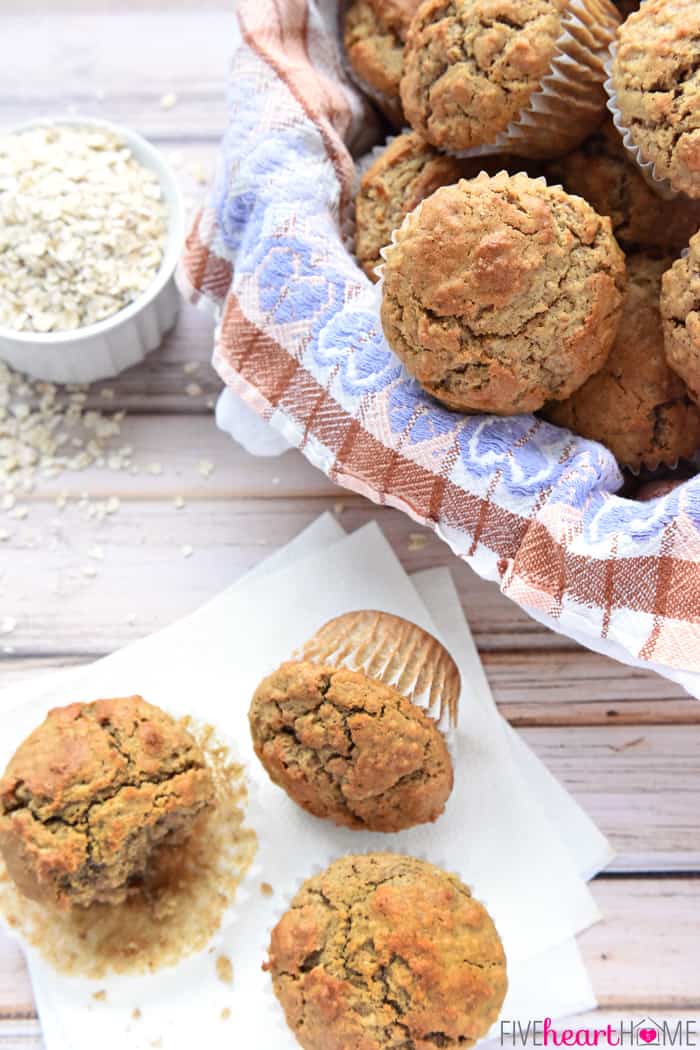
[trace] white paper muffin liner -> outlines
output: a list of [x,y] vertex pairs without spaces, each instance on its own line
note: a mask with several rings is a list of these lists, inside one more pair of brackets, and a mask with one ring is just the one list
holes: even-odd
[[[556,43],[550,70],[518,116],[490,143],[462,151],[447,150],[454,155],[463,158],[509,153],[525,157],[545,159],[570,152],[594,129],[590,120],[586,121],[583,132],[576,113],[603,111],[605,66],[616,25],[611,18],[609,30],[589,18],[585,0],[571,0],[561,16],[562,31]],[[598,29],[600,48],[594,51],[588,43],[592,28]]]
[[454,758],[461,680],[457,665],[443,644],[426,631],[409,621],[395,615],[373,610],[361,610],[341,615],[327,622],[294,654],[293,658],[365,673],[368,677],[395,688],[405,697],[431,715],[443,735]]
[[619,108],[612,70],[617,51],[616,43],[610,46],[610,54],[605,66],[606,79],[604,85],[608,97],[607,107],[611,114],[613,122],[621,137],[625,150],[642,175],[649,186],[659,197],[665,200],[672,200],[684,195],[672,187],[669,180],[658,175],[655,163],[651,160],[645,160],[639,147],[634,141],[630,130],[626,127]]

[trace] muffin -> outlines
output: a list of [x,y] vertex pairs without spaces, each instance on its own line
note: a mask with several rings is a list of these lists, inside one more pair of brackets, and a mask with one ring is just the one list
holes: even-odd
[[304,883],[272,933],[267,968],[271,974],[274,991],[285,1012],[288,1025],[304,1050],[403,1050],[407,1047],[464,1050],[485,1035],[499,1014],[507,989],[506,964],[503,948],[491,917],[458,878],[424,861],[390,853],[343,857]]
[[255,751],[273,782],[284,789],[292,800],[313,815],[349,828],[393,832],[434,820],[442,813],[453,784],[452,766],[446,743],[432,718],[394,688],[361,672],[304,661],[287,661],[257,687],[248,713]]
[[371,279],[376,280],[374,270],[381,262],[380,250],[390,242],[392,232],[399,227],[405,216],[422,200],[440,187],[458,181],[462,174],[459,161],[441,154],[414,133],[399,135],[377,158],[362,178],[359,192],[356,199],[356,255],[361,267]]
[[685,382],[694,400],[700,404],[700,232],[692,238],[686,255],[680,259],[664,274],[662,282],[661,307],[666,357],[671,367]]
[[[583,0],[573,18],[567,0],[455,0],[447,5],[443,0],[425,0],[412,20],[406,42],[400,91],[405,114],[415,131],[437,147],[455,153],[486,147],[499,147],[522,156],[547,157],[565,153],[583,140],[601,121],[605,109],[604,62],[620,16],[609,0]],[[514,123],[518,127],[508,145]]]
[[610,119],[578,149],[545,167],[545,174],[550,182],[561,181],[568,192],[582,196],[600,214],[610,216],[614,235],[625,250],[651,248],[673,253],[687,245],[689,239],[700,227],[700,203],[681,196],[671,200],[662,200],[651,189],[624,147],[618,132]]
[[640,9],[632,14],[619,29],[608,88],[616,124],[632,154],[662,190],[665,180],[672,192],[682,192],[691,198],[700,199],[700,65],[698,61],[698,40],[700,36],[700,4],[695,0],[645,0]]
[[493,177],[485,175],[438,190],[407,218],[386,256],[381,312],[382,325],[389,344],[428,393],[454,410],[506,414],[532,412],[550,400],[564,400],[604,364],[616,333],[625,281],[624,257],[611,233],[610,219],[600,217],[585,201],[527,176],[501,173]]
[[596,440],[608,447],[621,465],[637,470],[643,466],[654,468],[662,464],[674,465],[680,457],[690,456],[700,445],[700,411],[689,398],[686,386],[667,364],[665,357],[659,303],[661,277],[669,261],[639,254],[628,257],[628,288],[618,335],[605,366],[565,402],[549,407],[544,413],[549,420],[587,438]]
[[43,723],[26,738],[12,758],[0,782],[0,849],[9,873],[24,896],[65,907],[98,903],[118,904],[135,891],[159,844],[184,840],[198,815],[213,803],[214,787],[201,750],[187,730],[170,716],[136,696],[69,705],[51,710]]
[[351,0],[345,12],[343,31],[345,49],[350,65],[362,85],[367,88],[389,118],[398,126],[403,122],[399,92],[402,69],[404,42],[411,19],[421,0]]

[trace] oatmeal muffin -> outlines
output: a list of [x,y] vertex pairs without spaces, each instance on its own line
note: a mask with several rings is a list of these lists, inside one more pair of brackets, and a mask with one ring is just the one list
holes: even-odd
[[625,250],[658,249],[663,252],[674,252],[686,246],[690,237],[700,228],[700,201],[692,201],[682,195],[672,200],[663,200],[654,193],[625,149],[618,131],[610,119],[577,150],[546,166],[545,173],[549,183],[561,181],[568,192],[582,196],[600,214],[610,216],[616,239]]
[[461,178],[474,178],[483,171],[493,175],[504,169],[539,173],[537,163],[506,155],[465,159],[460,160],[441,153],[414,133],[408,132],[396,137],[381,153],[364,174],[356,200],[356,256],[365,273],[373,280],[377,280],[374,270],[382,262],[381,249],[390,243],[393,231],[399,227],[406,215],[438,188],[455,183]]
[[381,154],[364,174],[356,201],[356,256],[363,270],[371,279],[376,280],[374,270],[381,262],[380,250],[390,242],[392,233],[401,223],[406,214],[438,188],[458,181],[462,174],[459,161],[441,154],[414,133],[399,135]]
[[249,718],[255,751],[270,777],[299,805],[312,814],[351,828],[390,832],[435,820],[442,812],[453,785],[452,765],[445,740],[431,717],[394,688],[364,673],[302,660],[285,662],[259,685],[251,703]]
[[102,902],[112,904],[120,903],[137,888],[158,844],[184,840],[199,813],[213,803],[213,782],[202,753],[190,733],[170,716],[136,696],[75,704],[51,710],[44,722],[21,743],[0,781],[0,850],[12,879],[27,897],[68,907]]
[[689,398],[686,386],[668,365],[665,358],[659,304],[661,276],[669,261],[640,254],[628,257],[628,288],[618,335],[605,366],[565,402],[549,407],[544,413],[549,420],[587,438],[599,441],[608,447],[620,464],[636,470],[644,466],[654,468],[661,464],[672,465],[681,457],[690,456],[700,445],[700,411]]
[[661,307],[666,356],[671,367],[686,383],[694,400],[700,404],[700,232],[692,238],[686,255],[680,259],[664,274],[662,282]]
[[407,1047],[465,1049],[484,1036],[499,1014],[507,989],[506,962],[502,944],[490,916],[456,877],[424,861],[388,852],[343,857],[303,885],[272,933],[267,965],[275,992],[285,1012],[287,1022],[304,1050],[403,1050]]
[[343,31],[345,50],[351,66],[360,82],[368,87],[387,115],[395,124],[400,125],[403,118],[399,94],[402,71],[404,43],[410,22],[421,0],[351,0],[345,13]]
[[[406,118],[418,133],[436,146],[451,152],[464,151],[492,144],[526,110],[559,58],[569,0],[425,0],[412,21],[406,41],[400,92]],[[548,95],[547,119],[533,123],[510,150],[520,155],[547,157],[570,150],[592,132],[603,117],[605,104],[603,61],[620,17],[609,0],[585,0],[578,22],[567,23],[575,36],[567,37],[569,76],[557,82],[558,98]]]
[[396,244],[386,253],[381,318],[387,341],[427,392],[449,407],[460,411],[512,414],[535,411],[547,401],[565,399],[603,365],[617,330],[625,278],[624,258],[611,232],[610,219],[601,217],[580,198],[523,175],[510,176],[501,173],[493,177],[485,175],[438,190],[407,218],[398,235]]
[[613,102],[619,115],[616,122],[630,137],[639,154],[640,162],[652,162],[654,177],[659,180],[668,180],[672,189],[700,199],[700,64],[698,60],[700,32],[700,4],[695,0],[645,0],[641,7],[628,18],[618,31],[616,53],[612,63]]

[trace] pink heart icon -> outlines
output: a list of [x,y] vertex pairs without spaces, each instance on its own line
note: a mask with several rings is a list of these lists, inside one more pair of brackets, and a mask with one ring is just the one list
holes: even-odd
[[657,1033],[656,1029],[652,1028],[645,1028],[639,1030],[639,1036],[645,1043],[649,1044],[655,1041],[657,1037]]

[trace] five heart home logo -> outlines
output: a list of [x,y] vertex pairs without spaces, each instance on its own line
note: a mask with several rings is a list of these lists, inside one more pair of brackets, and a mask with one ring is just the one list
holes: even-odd
[[652,1047],[656,1050],[682,1050],[700,1046],[697,1019],[671,1020],[664,1018],[657,1020],[648,1016],[636,1021],[622,1019],[599,1028],[555,1026],[551,1017],[526,1021],[500,1020],[500,1043],[502,1047],[526,1050],[533,1048],[565,1048],[590,1047],[606,1050],[610,1048],[645,1050]]

